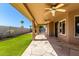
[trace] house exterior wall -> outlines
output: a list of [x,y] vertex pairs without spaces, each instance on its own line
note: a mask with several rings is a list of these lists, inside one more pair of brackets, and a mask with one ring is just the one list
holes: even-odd
[[58,25],[58,38],[63,41],[68,42],[69,42],[68,35],[68,14],[64,14],[60,17],[56,19],[59,19],[58,22],[65,19],[65,25],[66,23],[65,28],[65,35],[59,33],[59,22]]
[[[68,13],[65,13],[67,14],[63,14],[59,19],[58,17],[59,20],[58,21],[64,20],[65,18],[65,35],[61,35],[58,31],[58,36],[60,40],[70,43],[69,42],[68,35],[69,37],[68,32],[69,34],[68,29]],[[59,26],[58,25],[58,27],[59,27]],[[58,29],[59,31],[59,28]]]
[[51,22],[47,24],[47,32],[49,36],[54,36],[54,24],[55,23]]
[[[75,34],[74,36],[75,32],[73,31],[75,31],[75,27],[73,26],[75,26],[74,21],[74,17],[75,15],[79,15],[79,10],[75,10],[77,11],[67,12],[69,13],[64,14],[61,16],[56,18],[53,22],[49,23],[49,27],[47,28],[49,28],[48,32],[50,36],[52,32],[53,36],[55,35],[55,22],[58,21],[58,22],[64,19],[66,19],[66,21],[65,25],[66,23],[65,28],[65,32],[66,34],[64,35],[60,35],[59,33],[59,29],[58,30],[58,36],[59,40],[66,41],[64,42],[70,43],[79,44],[79,38],[75,38]],[[51,25],[51,23],[52,23],[52,24]],[[59,25],[58,27],[59,28]]]
[[69,24],[69,29],[68,27],[69,33],[69,37],[70,43],[72,43],[79,44],[79,38],[76,38],[75,35],[75,21],[74,17],[77,15],[79,15],[79,10],[74,11],[70,12],[68,16],[69,16],[69,20],[68,18]]

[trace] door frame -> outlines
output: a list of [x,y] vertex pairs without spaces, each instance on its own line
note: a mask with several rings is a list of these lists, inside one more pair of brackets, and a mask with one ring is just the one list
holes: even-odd
[[58,37],[58,22],[59,21],[55,22],[55,37]]

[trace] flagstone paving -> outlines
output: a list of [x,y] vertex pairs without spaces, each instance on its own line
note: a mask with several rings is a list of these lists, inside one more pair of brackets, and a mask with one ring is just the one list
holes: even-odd
[[[74,50],[66,47],[61,45],[64,45],[63,43],[61,44],[61,42],[56,40],[56,38],[51,38],[47,39],[47,37],[43,34],[39,34],[41,35],[37,35],[35,38],[35,40],[33,40],[29,46],[25,51],[22,56],[65,56],[74,55],[78,55],[79,57],[79,51]],[[72,45],[72,47],[73,47],[73,46]]]
[[32,41],[30,45],[24,53],[23,56],[50,56],[54,55],[52,56],[56,55],[56,54],[54,50],[45,36],[41,34],[41,35],[36,36],[35,40],[33,41]]

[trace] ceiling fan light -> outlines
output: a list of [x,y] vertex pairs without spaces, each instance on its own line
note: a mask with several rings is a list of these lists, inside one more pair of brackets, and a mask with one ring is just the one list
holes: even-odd
[[54,15],[55,17],[55,12],[57,11],[53,10],[51,12],[53,17]]
[[55,16],[55,13],[52,13],[53,16]]

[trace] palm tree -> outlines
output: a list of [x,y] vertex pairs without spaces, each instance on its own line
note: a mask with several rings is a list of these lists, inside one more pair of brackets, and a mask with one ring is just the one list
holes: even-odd
[[30,29],[32,29],[32,25],[30,25]]
[[32,31],[32,25],[28,26],[30,27],[30,31]]
[[24,25],[24,21],[22,20],[20,21],[21,25],[21,28],[24,28],[23,23]]

